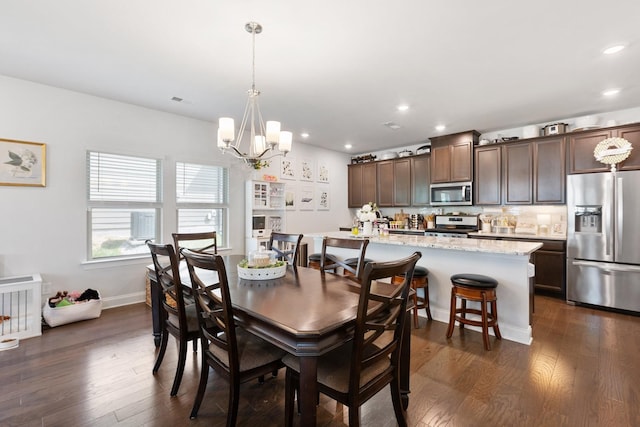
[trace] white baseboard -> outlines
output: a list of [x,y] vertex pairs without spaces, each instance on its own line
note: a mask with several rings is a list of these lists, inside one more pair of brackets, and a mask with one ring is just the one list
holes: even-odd
[[146,293],[143,291],[139,292],[109,297],[102,298],[103,302],[103,309],[108,309],[128,305],[138,303],[144,303],[146,300]]

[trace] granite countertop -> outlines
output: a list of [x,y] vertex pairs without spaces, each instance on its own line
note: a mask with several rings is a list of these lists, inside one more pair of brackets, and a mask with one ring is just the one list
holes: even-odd
[[500,238],[519,239],[526,240],[533,240],[537,241],[544,240],[551,240],[566,241],[566,236],[564,235],[550,234],[540,235],[517,233],[496,233],[477,231],[479,232],[469,232],[469,236],[487,237]]
[[405,235],[397,234],[384,237],[376,236],[367,237],[361,236],[354,236],[349,232],[339,232],[315,233],[305,234],[305,237],[314,237],[319,238],[326,236],[344,238],[367,238],[372,243],[392,245],[402,245],[438,249],[442,249],[472,252],[477,252],[512,255],[528,255],[542,247],[542,243],[537,242],[502,240],[471,239],[427,236]]

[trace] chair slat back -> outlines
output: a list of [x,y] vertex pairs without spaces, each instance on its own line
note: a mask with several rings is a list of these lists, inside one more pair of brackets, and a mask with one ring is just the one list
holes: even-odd
[[[370,240],[366,239],[356,239],[329,237],[325,236],[323,239],[320,270],[325,271],[336,271],[337,267],[342,267],[343,269],[352,273],[356,281],[360,281],[362,278],[366,249]],[[327,257],[326,255],[331,252],[327,248],[332,248],[330,247],[352,249],[357,252],[357,263],[355,267],[346,264],[343,259]]]
[[207,341],[207,346],[213,344],[228,354],[228,360],[220,361],[234,372],[239,372],[239,359],[235,329],[235,324],[231,304],[228,280],[225,265],[222,257],[215,254],[197,252],[187,249],[182,249],[181,252],[186,260],[191,281],[193,294],[198,306],[198,319],[203,338]]
[[217,254],[217,234],[214,230],[210,232],[184,233],[173,233],[172,235],[177,256],[178,256],[180,260],[183,259],[180,250],[186,248],[198,252],[209,252]]
[[179,269],[174,249],[171,244],[161,245],[155,244],[148,240],[145,242],[149,248],[152,258],[155,271],[157,284],[160,285],[162,292],[162,304],[165,311],[169,314],[176,316],[179,321],[180,333],[187,333],[187,321],[185,307],[185,302],[183,289],[179,273]]
[[[365,266],[362,280],[353,345],[349,383],[350,390],[359,390],[361,383],[360,374],[371,365],[382,363],[388,363],[388,367],[372,381],[388,382],[393,376],[395,370],[399,368],[400,345],[404,329],[408,297],[414,268],[421,256],[421,252],[416,252],[412,255],[396,261],[376,262],[370,262]],[[404,282],[396,288],[391,295],[379,295],[372,292],[372,284],[378,281],[391,283],[391,278],[406,273]]]
[[287,261],[288,265],[297,266],[298,260],[298,249],[303,236],[302,234],[291,234],[272,232],[269,241],[268,248],[276,252],[276,257],[281,260]]

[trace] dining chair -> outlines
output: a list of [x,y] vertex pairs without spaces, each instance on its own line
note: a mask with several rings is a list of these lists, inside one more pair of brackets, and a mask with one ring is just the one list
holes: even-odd
[[[163,318],[161,322],[161,343],[153,369],[154,375],[159,370],[167,349],[169,335],[175,336],[178,344],[178,363],[170,395],[175,396],[178,392],[185,366],[188,341],[196,343],[199,335],[196,306],[193,302],[189,303],[184,297],[183,287],[179,274],[179,269],[175,252],[171,244],[159,245],[147,240],[146,243],[149,248],[152,258],[156,276],[156,283],[160,286],[162,294],[162,306]],[[197,351],[197,346],[194,346],[194,351]]]
[[172,233],[176,254],[180,260],[183,259],[180,251],[184,248],[187,248],[194,251],[203,252],[211,252],[217,255],[217,234],[215,230],[210,232],[180,233]]
[[[317,384],[319,392],[328,396],[349,408],[349,427],[356,427],[360,425],[360,406],[390,384],[391,396],[397,423],[402,427],[407,425],[400,392],[400,351],[406,319],[407,303],[412,275],[416,263],[421,256],[421,252],[414,252],[411,256],[394,261],[370,262],[365,266],[360,292],[353,340],[346,344],[318,358],[317,365]],[[295,390],[299,388],[300,359],[289,354],[282,359],[286,366],[285,387],[285,426],[292,426]],[[405,281],[388,296],[375,293],[375,285],[377,281],[389,282],[390,278],[405,274]]]
[[[349,275],[357,281],[361,280],[365,262],[365,255],[369,240],[365,239],[339,238],[325,236],[323,239],[320,264],[320,271],[332,271],[338,273],[337,269],[341,267],[346,275]],[[351,249],[358,252],[356,257],[344,259],[333,256],[327,256],[329,248],[336,248]]]
[[235,426],[238,409],[240,384],[262,377],[283,367],[281,359],[287,352],[236,326],[230,298],[229,285],[225,266],[222,256],[196,252],[183,248],[182,253],[186,260],[193,290],[199,313],[202,352],[200,381],[190,417],[195,420],[208,383],[209,366],[229,382],[229,393],[227,419],[227,427]]
[[268,244],[268,248],[276,252],[276,257],[287,262],[294,267],[298,265],[298,258],[299,254],[298,251],[303,235],[301,234],[289,234],[276,232],[272,232]]

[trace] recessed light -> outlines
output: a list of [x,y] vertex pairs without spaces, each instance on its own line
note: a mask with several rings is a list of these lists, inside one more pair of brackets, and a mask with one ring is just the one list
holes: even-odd
[[352,144],[348,143],[344,145],[344,148],[349,150],[350,149],[352,148]]
[[309,137],[309,133],[305,132],[303,132],[302,134],[301,132],[301,137],[303,138],[307,138]]
[[625,48],[625,45],[619,44],[621,45],[614,45],[607,48],[603,50],[603,54],[609,55],[617,53],[621,51]]
[[397,110],[400,111],[407,111],[409,108],[409,106],[405,104],[397,106]]
[[615,89],[609,89],[602,92],[602,95],[607,97],[616,95],[617,94],[620,92],[620,89],[619,89],[613,88]]
[[445,125],[437,125],[436,127],[435,125],[435,130],[441,132],[439,131],[443,131],[447,128],[446,127]]

